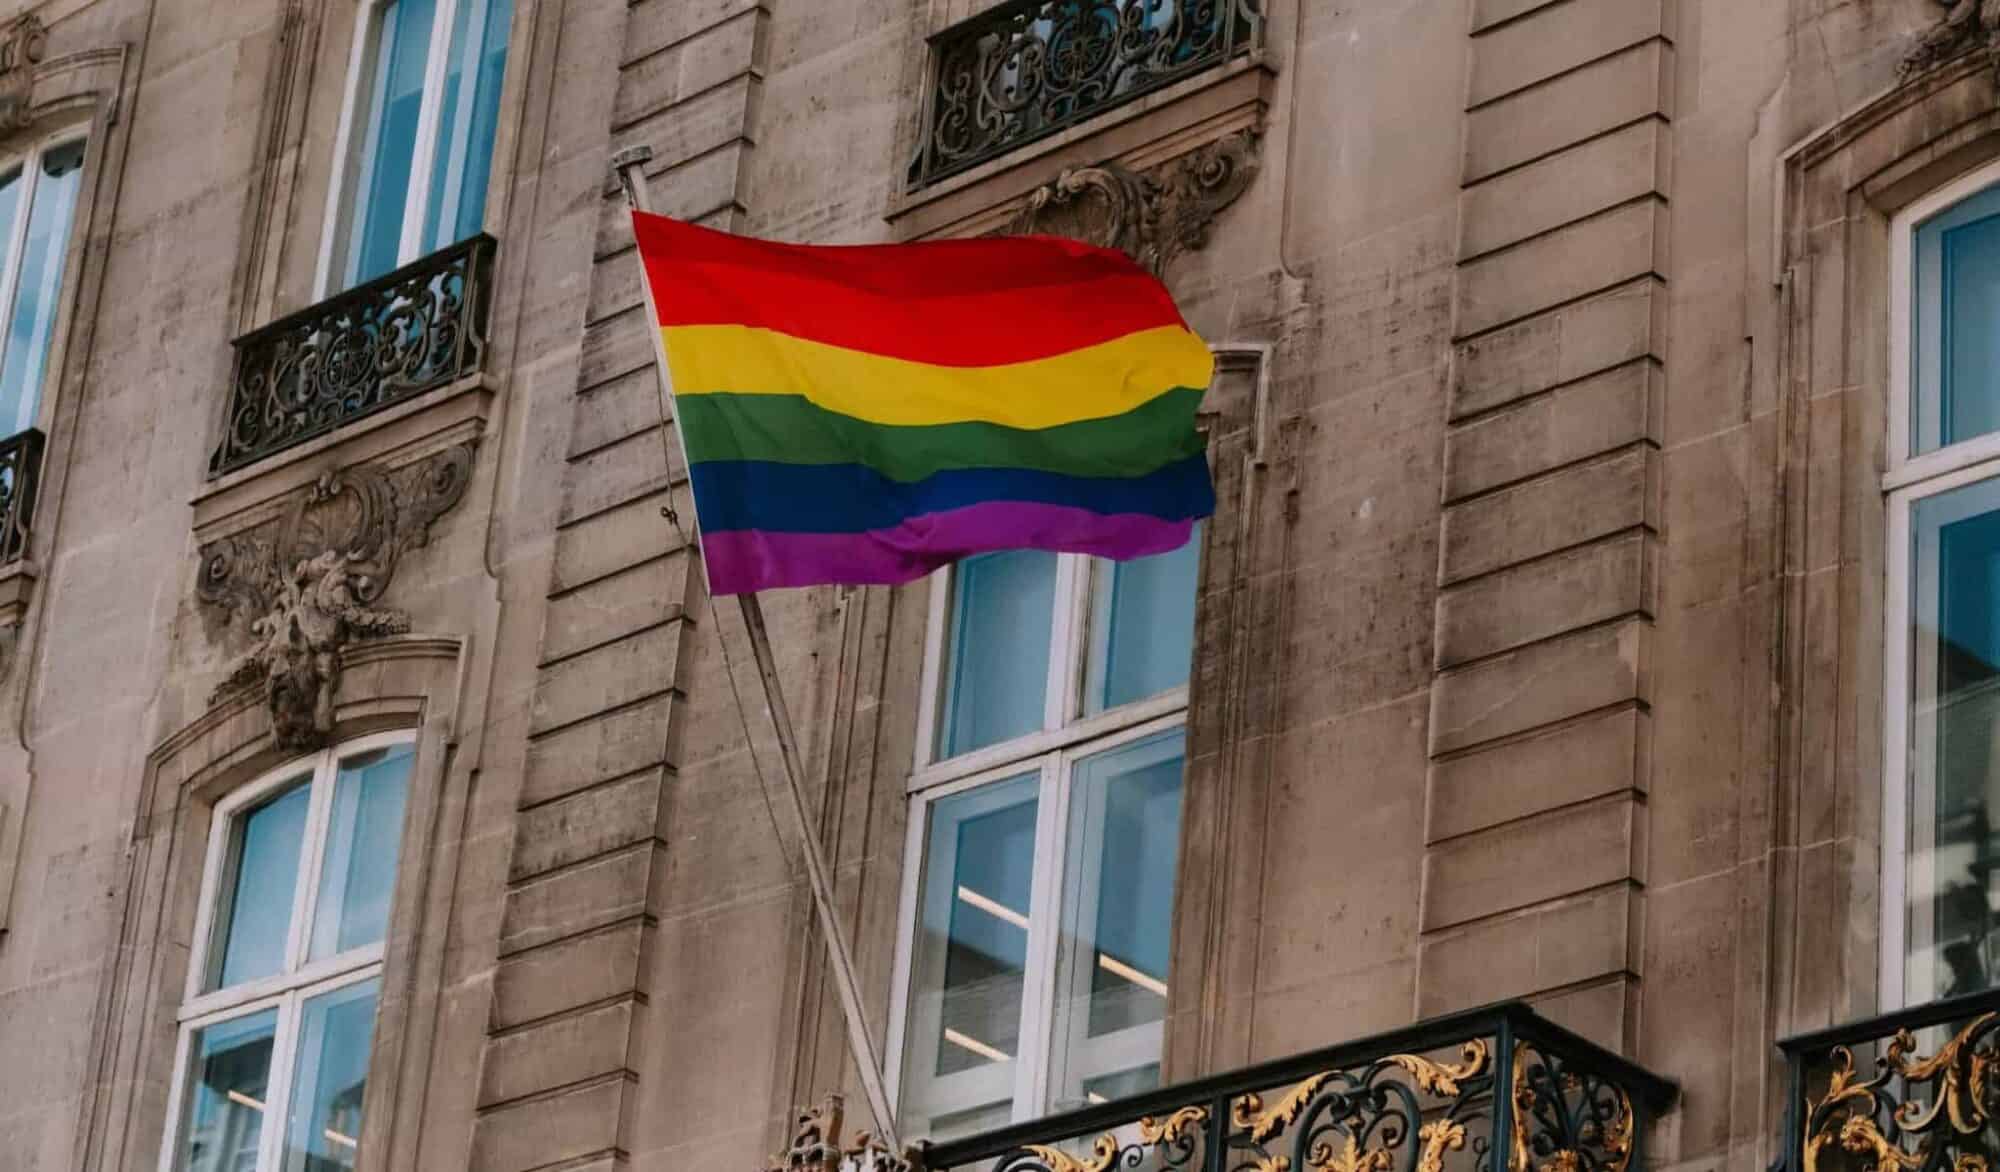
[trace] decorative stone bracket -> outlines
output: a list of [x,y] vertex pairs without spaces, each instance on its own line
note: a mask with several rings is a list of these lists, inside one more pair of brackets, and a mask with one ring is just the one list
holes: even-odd
[[283,515],[202,546],[197,595],[227,622],[243,624],[254,645],[234,667],[211,698],[212,704],[241,689],[261,687],[277,743],[288,750],[323,746],[333,730],[333,702],[342,671],[343,650],[355,642],[408,632],[411,620],[404,612],[374,607],[392,581],[401,553],[427,543],[431,524],[460,501],[470,479],[476,440],[463,441],[400,468],[360,465],[325,474],[302,491]]
[[1242,195],[1257,174],[1259,137],[1254,131],[1237,131],[1148,171],[1137,173],[1115,162],[1064,170],[1056,178],[1031,192],[1017,216],[997,234],[1039,233],[1065,236],[1124,251],[1159,277],[1182,253],[1205,248],[1215,218]]
[[1901,62],[1900,73],[1906,78],[1957,57],[1963,53],[1983,48],[2000,61],[2000,0],[1935,0],[1947,10]]
[[844,1104],[842,1096],[830,1093],[818,1109],[802,1111],[797,1117],[792,1143],[787,1152],[772,1161],[770,1172],[912,1172],[914,1165],[908,1155],[896,1156],[866,1132],[858,1132],[850,1139],[844,1135]]

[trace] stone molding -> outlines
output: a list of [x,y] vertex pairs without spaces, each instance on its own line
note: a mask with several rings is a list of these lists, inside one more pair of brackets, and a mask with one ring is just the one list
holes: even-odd
[[1932,28],[1922,35],[1900,64],[1898,73],[1905,78],[1932,68],[1964,53],[1981,50],[1992,57],[2000,47],[2000,0],[1934,0],[1946,10],[1938,17]]
[[1116,162],[1065,169],[1056,178],[1033,190],[1003,234],[1043,233],[1071,237],[1125,252],[1160,277],[1180,254],[1205,248],[1214,220],[1243,194],[1260,169],[1260,137],[1255,131],[1238,131],[1145,172],[1136,172]]
[[334,728],[333,706],[347,649],[353,644],[410,631],[408,614],[375,606],[391,584],[401,553],[428,543],[431,524],[462,500],[472,474],[476,441],[466,440],[397,469],[365,464],[326,473],[296,496],[284,515],[203,545],[196,595],[210,610],[243,623],[254,642],[251,650],[236,663],[210,701],[217,705],[238,689],[261,688],[277,745],[288,750],[325,745]]

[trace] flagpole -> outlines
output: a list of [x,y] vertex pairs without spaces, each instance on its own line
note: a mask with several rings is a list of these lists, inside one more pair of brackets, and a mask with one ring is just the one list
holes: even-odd
[[[876,1127],[875,1135],[894,1153],[900,1150],[880,1062],[866,1018],[849,946],[835,906],[823,852],[802,789],[802,762],[761,606],[755,592],[734,595],[748,635],[774,733],[780,747],[785,779],[786,805],[794,821],[816,914],[827,949],[852,1051]],[[631,209],[651,212],[650,190],[642,165],[652,159],[651,147],[639,146],[620,151],[612,161]],[[640,281],[655,351],[662,426],[673,416],[673,385],[651,286],[643,272]],[[681,435],[682,454],[685,465],[685,436]],[[699,544],[698,520],[694,539]]]

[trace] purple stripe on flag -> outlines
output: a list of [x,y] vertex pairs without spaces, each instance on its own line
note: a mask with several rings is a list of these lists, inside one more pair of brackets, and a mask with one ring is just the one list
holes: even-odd
[[891,527],[858,533],[810,533],[743,530],[703,533],[702,542],[711,588],[717,595],[826,584],[896,584],[912,581],[945,564],[979,553],[1022,548],[1097,555],[1123,561],[1180,548],[1190,537],[1193,519],[1171,520],[1136,514],[1101,514],[1079,508],[1030,502],[994,501],[921,516]]

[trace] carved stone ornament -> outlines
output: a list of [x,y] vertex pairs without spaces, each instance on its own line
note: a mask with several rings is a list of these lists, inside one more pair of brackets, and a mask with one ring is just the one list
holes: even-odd
[[1982,48],[2000,58],[2000,21],[2000,0],[1935,0],[1945,11],[1933,28],[1923,35],[1901,63],[1900,72],[1906,78],[1955,58],[1966,52]]
[[792,1144],[786,1153],[774,1159],[771,1172],[911,1172],[916,1166],[908,1154],[897,1156],[866,1132],[857,1132],[850,1142],[844,1139],[844,1102],[842,1096],[831,1093],[819,1108],[801,1112],[797,1118]]
[[1030,194],[1023,209],[1005,230],[1006,234],[1040,233],[1072,237],[1125,252],[1160,277],[1180,254],[1205,247],[1215,218],[1242,195],[1258,171],[1258,136],[1252,131],[1238,131],[1142,174],[1113,163],[1066,170]]
[[254,644],[213,695],[211,704],[242,688],[261,687],[278,745],[290,750],[323,746],[333,731],[334,699],[341,675],[343,649],[353,643],[409,631],[410,617],[399,611],[374,607],[392,581],[401,553],[427,543],[431,524],[462,499],[472,472],[475,441],[462,442],[398,469],[360,465],[325,474],[301,492],[284,515],[202,546],[197,597],[226,620],[244,624]]
[[0,129],[20,129],[27,124],[35,65],[42,60],[47,38],[46,28],[35,14],[31,12],[23,14],[0,28]]

